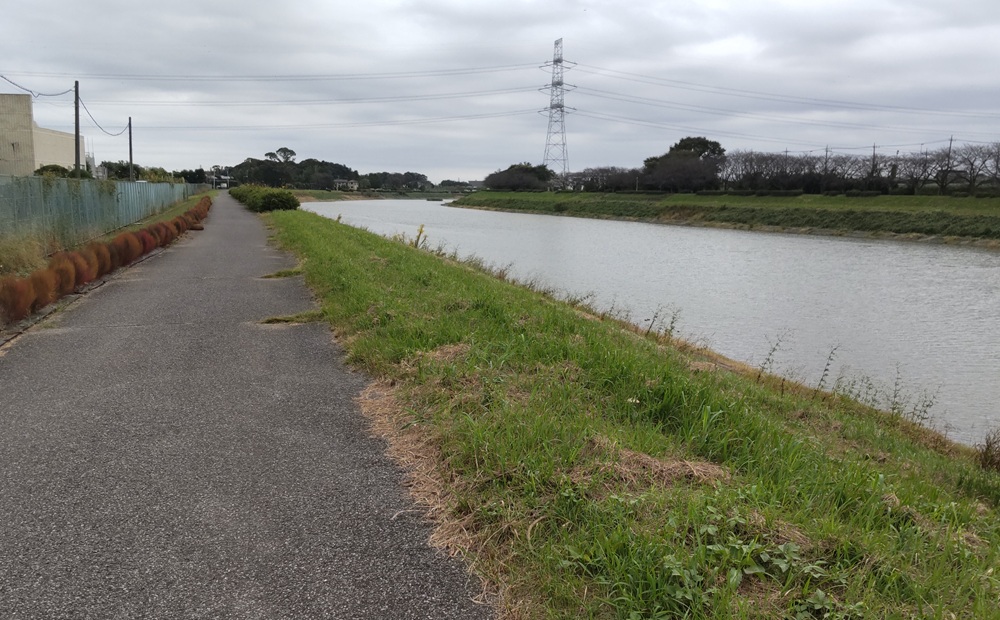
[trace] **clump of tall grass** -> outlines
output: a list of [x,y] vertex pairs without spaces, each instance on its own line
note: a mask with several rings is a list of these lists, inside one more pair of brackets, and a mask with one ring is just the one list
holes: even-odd
[[29,235],[17,236],[0,234],[0,276],[7,275],[27,275],[31,272],[45,266],[46,244],[36,236]]
[[976,451],[978,463],[982,469],[994,472],[1000,472],[1000,428],[995,428],[988,432],[984,438],[982,443],[977,446]]

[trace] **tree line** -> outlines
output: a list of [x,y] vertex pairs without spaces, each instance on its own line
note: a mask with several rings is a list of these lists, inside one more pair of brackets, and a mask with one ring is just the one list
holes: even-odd
[[831,193],[865,192],[888,194],[965,194],[1000,193],[1000,144],[949,144],[938,149],[888,155],[876,151],[860,154],[838,153],[826,148],[823,152],[798,153],[737,150],[728,153],[718,142],[702,137],[685,137],[672,146],[666,154],[645,158],[642,167],[595,167],[572,173],[562,180],[545,167],[522,163],[489,175],[484,182],[487,188],[510,190],[537,190],[558,186],[585,191],[606,192],[629,191],[686,192],[713,191]]
[[[153,182],[185,182],[195,184],[204,184],[226,176],[229,182],[296,189],[332,190],[345,188],[348,182],[357,182],[357,190],[396,191],[421,191],[433,187],[426,175],[414,172],[376,172],[363,174],[345,165],[311,158],[296,162],[297,152],[287,147],[282,147],[264,154],[263,158],[249,157],[234,166],[212,166],[208,171],[202,168],[168,171],[160,167],[146,167],[136,164],[131,166],[131,173],[135,179]],[[130,164],[126,161],[103,161],[100,165],[110,180],[128,180],[130,176]],[[73,172],[61,166],[50,165],[37,169],[36,175],[64,177],[72,176]],[[92,178],[92,171],[80,171],[83,178]],[[445,181],[456,186],[467,185],[460,182]]]

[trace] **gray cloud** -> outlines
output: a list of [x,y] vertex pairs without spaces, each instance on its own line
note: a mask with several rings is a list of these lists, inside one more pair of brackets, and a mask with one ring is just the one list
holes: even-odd
[[[117,132],[133,117],[138,163],[175,169],[235,163],[285,145],[306,156],[344,163],[361,171],[412,170],[440,178],[478,178],[516,161],[541,162],[545,139],[547,95],[539,90],[550,78],[537,67],[551,58],[553,39],[564,37],[566,59],[579,63],[565,78],[580,89],[566,94],[570,168],[604,165],[636,166],[686,135],[707,135],[730,149],[807,150],[826,146],[914,150],[955,137],[961,141],[1000,141],[1000,78],[995,76],[1000,7],[989,1],[862,0],[797,2],[673,1],[619,2],[599,0],[476,2],[453,0],[408,0],[356,3],[300,0],[282,5],[259,1],[178,2],[144,6],[113,0],[42,0],[8,7],[0,31],[0,73],[38,92],[62,91],[79,78],[83,99],[102,125]],[[71,97],[36,100],[35,119],[44,126],[68,130],[72,123]],[[127,158],[127,141],[102,135],[87,119],[82,129],[98,160]],[[504,66],[512,69],[459,73],[454,70]],[[4,83],[0,92],[21,92]]]

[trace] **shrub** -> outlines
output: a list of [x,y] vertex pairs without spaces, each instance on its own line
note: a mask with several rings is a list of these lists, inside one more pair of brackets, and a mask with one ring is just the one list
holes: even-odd
[[35,294],[30,278],[20,278],[8,277],[0,280],[0,323],[20,321],[29,315],[35,300]]
[[34,297],[31,306],[31,311],[36,311],[58,299],[58,277],[51,269],[41,269],[32,273],[30,277],[31,286],[34,292]]
[[76,277],[75,279],[74,288],[81,287],[96,278],[96,268],[92,266],[84,257],[82,253],[73,251],[66,254],[69,261],[73,264]]
[[114,264],[108,244],[94,242],[87,246],[87,247],[94,255],[98,262],[97,277],[100,277],[109,273],[114,269]]
[[88,270],[87,274],[91,276],[89,281],[93,281],[102,275],[101,270],[101,262],[94,249],[93,246],[88,246],[77,252],[85,262],[87,266]]
[[55,290],[58,298],[73,292],[76,286],[76,270],[74,264],[65,253],[57,253],[49,262],[48,270],[55,274],[56,279]]
[[160,245],[159,243],[149,231],[144,229],[134,234],[141,245],[141,255],[147,254]]
[[256,186],[246,185],[230,190],[230,194],[253,212],[264,212],[278,210],[296,210],[300,205],[299,201],[290,191],[286,190]]

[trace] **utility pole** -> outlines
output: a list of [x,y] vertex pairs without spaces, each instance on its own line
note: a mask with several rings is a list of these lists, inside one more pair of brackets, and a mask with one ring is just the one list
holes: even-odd
[[565,110],[564,99],[565,87],[563,77],[564,68],[563,49],[563,39],[555,40],[553,59],[551,63],[552,73],[551,83],[549,87],[550,95],[548,128],[543,163],[560,176],[564,184],[567,180],[568,170],[568,162],[565,129]]
[[77,179],[81,178],[80,166],[81,168],[80,153],[80,104],[79,81],[75,81],[74,85],[75,97],[75,160],[74,175]]
[[132,128],[132,118],[129,116],[128,123],[129,149],[129,180],[134,182],[135,178],[134,176],[133,155]]

